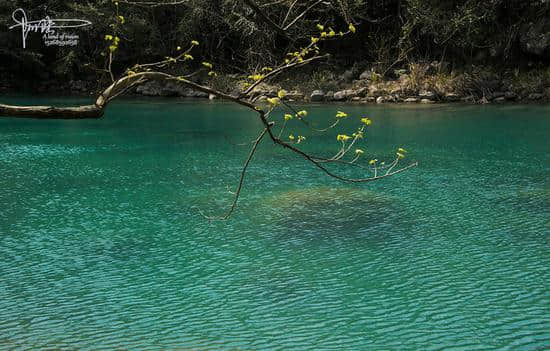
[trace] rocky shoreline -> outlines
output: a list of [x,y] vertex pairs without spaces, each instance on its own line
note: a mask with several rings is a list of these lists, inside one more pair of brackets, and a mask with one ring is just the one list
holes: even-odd
[[[374,71],[366,70],[355,77],[353,72],[347,71],[343,73],[341,79],[331,83],[329,88],[306,89],[298,87],[294,84],[286,82],[271,84],[260,84],[253,94],[258,101],[277,96],[279,90],[283,89],[287,91],[285,100],[298,102],[341,102],[374,103],[380,104],[389,103],[425,104],[446,103],[479,103],[550,102],[550,80],[526,78],[519,79],[501,78],[496,75],[457,74],[450,72],[443,74],[437,71],[430,75],[429,69],[425,69],[423,76],[419,79],[417,72],[401,69],[393,72],[394,79],[384,79]],[[148,82],[136,88],[134,94],[147,96],[208,98],[215,99],[215,97],[180,86],[174,83]],[[228,81],[232,81],[234,93],[238,92],[240,82],[233,77],[229,77]],[[535,78],[541,75],[534,74]]]
[[[285,100],[297,102],[344,102],[384,104],[389,103],[424,104],[449,103],[526,103],[533,102],[550,103],[550,69],[533,70],[521,75],[516,71],[495,74],[485,70],[474,70],[469,72],[457,73],[447,68],[447,63],[433,62],[429,64],[411,64],[408,69],[396,69],[390,74],[386,74],[384,78],[373,69],[360,70],[355,67],[345,71],[338,75],[330,74],[333,79],[322,82],[311,82],[299,84],[288,79],[271,84],[261,83],[254,92],[254,97],[258,102],[274,96],[283,88],[287,91]],[[216,99],[215,96],[187,88],[174,82],[151,81],[134,88],[130,93],[136,96]],[[41,93],[56,91],[74,94],[93,94],[92,82],[81,80],[76,80],[62,83],[56,82],[46,82],[32,90]],[[243,80],[235,75],[223,75],[221,79],[223,89],[235,93],[242,91]],[[0,86],[0,92],[12,92],[20,90],[10,86]]]

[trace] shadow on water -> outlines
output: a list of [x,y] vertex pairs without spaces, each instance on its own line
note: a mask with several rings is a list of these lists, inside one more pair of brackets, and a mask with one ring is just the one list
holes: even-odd
[[387,241],[393,228],[407,226],[411,220],[400,208],[398,199],[388,195],[358,188],[350,187],[334,187],[322,186],[299,189],[294,189],[281,192],[264,199],[262,212],[270,212],[275,230],[271,235],[276,240],[293,242],[297,244],[332,242],[362,241],[374,244]]

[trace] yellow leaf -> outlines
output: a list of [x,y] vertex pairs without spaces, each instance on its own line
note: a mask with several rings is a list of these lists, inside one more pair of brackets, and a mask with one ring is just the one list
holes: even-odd
[[351,137],[347,135],[343,134],[339,134],[338,136],[337,134],[337,139],[338,141],[342,141],[344,142],[350,139]]
[[279,98],[267,98],[267,100],[271,105],[276,106],[280,103],[280,102]]
[[345,118],[349,115],[346,113],[341,111],[337,111],[336,118]]
[[367,126],[371,125],[372,123],[372,122],[369,118],[365,117],[366,118],[362,118],[361,121],[363,123]]

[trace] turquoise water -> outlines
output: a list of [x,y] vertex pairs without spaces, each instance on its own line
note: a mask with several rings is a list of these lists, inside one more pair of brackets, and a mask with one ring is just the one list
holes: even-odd
[[[308,107],[312,121],[328,121],[339,108],[357,116],[367,113],[375,123],[369,131],[364,149],[381,159],[403,145],[420,167],[380,182],[357,185],[344,184],[329,178],[296,156],[264,142],[252,163],[239,206],[229,222],[208,222],[197,213],[197,207],[211,214],[221,214],[231,200],[227,185],[234,187],[248,149],[234,144],[254,139],[260,125],[254,114],[227,103],[122,100],[111,105],[104,119],[88,121],[48,121],[0,119],[0,350],[521,350],[550,349],[550,248],[550,106],[477,106],[397,107],[327,105]],[[309,150],[335,150],[334,133],[324,138],[312,134],[303,146]],[[357,121],[348,120],[342,130],[350,131]]]

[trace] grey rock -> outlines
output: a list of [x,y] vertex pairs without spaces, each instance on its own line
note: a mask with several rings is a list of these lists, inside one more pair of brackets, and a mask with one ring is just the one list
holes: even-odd
[[197,91],[188,88],[182,91],[180,96],[185,97],[204,98],[208,98],[210,94],[199,91]]
[[360,74],[359,79],[362,80],[370,80],[372,76],[373,72],[369,69],[370,70],[366,70]]
[[389,93],[393,95],[398,94],[402,92],[402,89],[400,87],[396,87],[396,88],[391,89]]
[[532,93],[527,96],[527,98],[530,100],[539,100],[543,98],[543,94],[539,93]]
[[371,85],[368,89],[368,96],[370,96],[377,97],[385,94],[387,92],[383,89],[382,89],[375,85]]
[[342,79],[347,82],[351,82],[356,75],[356,74],[353,69],[349,69],[344,72],[342,76]]
[[217,98],[217,96],[213,94],[209,94],[209,100],[213,100]]
[[147,82],[138,86],[136,90],[136,93],[147,96],[161,96],[162,94],[162,88],[158,82],[156,81],[150,81],[152,82]]
[[501,92],[497,91],[498,92],[494,92],[491,94],[491,98],[494,99],[501,98],[499,97],[503,97],[505,96],[505,92]]
[[411,98],[407,98],[403,101],[406,103],[418,103],[419,101],[419,99],[418,98],[410,97]]
[[445,100],[451,102],[455,102],[460,100],[460,96],[458,94],[454,93],[448,93],[446,94],[445,95]]
[[494,102],[498,103],[502,103],[506,102],[506,98],[503,96],[499,97],[498,97],[494,99]]
[[381,96],[380,96],[376,99],[376,103],[379,104],[381,104],[385,102],[386,102],[386,101],[385,97]]
[[310,101],[315,102],[319,102],[324,100],[325,98],[325,93],[321,90],[314,90],[310,96]]
[[364,97],[368,92],[368,87],[363,87],[359,88],[356,92],[355,90],[355,95],[360,97]]
[[425,98],[424,98],[420,100],[420,103],[425,104],[434,104],[435,102],[435,101]]
[[168,82],[163,85],[161,82],[161,95],[167,97],[185,96],[187,90],[183,85],[175,83],[176,82]]
[[339,91],[335,93],[333,99],[337,101],[342,101],[350,99],[356,95],[356,93],[355,91],[351,89],[346,89],[348,90]]
[[513,100],[517,99],[517,94],[511,91],[509,91],[505,92],[505,95],[504,95],[507,100]]
[[356,96],[352,98],[352,101],[355,102],[359,102],[361,99],[361,97],[357,96]]
[[334,99],[334,92],[332,91],[330,91],[325,94],[325,100],[328,101],[333,101]]
[[381,80],[382,76],[374,71],[370,69],[369,70],[365,70],[364,72],[360,74],[359,79],[362,80],[373,81],[377,81]]
[[391,97],[391,101],[396,102],[403,102],[404,100],[402,96],[398,94],[393,95],[389,96]]
[[424,90],[419,92],[419,97],[422,99],[431,99],[435,98],[436,94],[434,92],[430,91],[429,91]]
[[297,101],[300,100],[304,100],[305,96],[303,93],[296,91],[290,91],[285,95],[285,99]]

